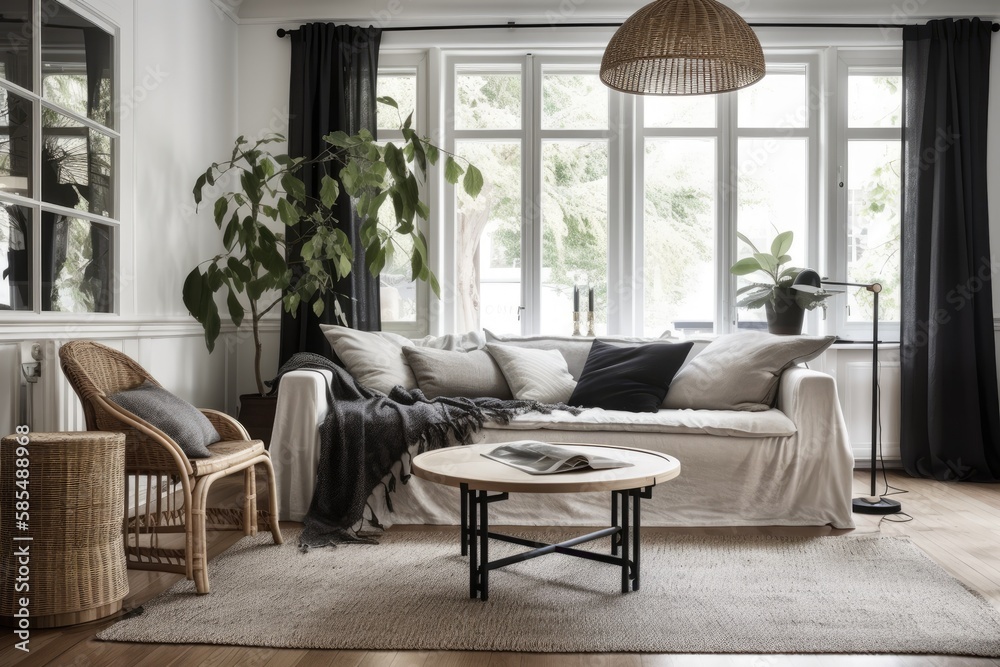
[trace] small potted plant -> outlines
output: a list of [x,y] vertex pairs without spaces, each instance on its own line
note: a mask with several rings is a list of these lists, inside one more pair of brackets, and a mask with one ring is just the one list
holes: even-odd
[[793,241],[793,231],[780,232],[771,243],[770,252],[762,252],[742,233],[737,232],[737,237],[752,249],[752,255],[740,259],[729,270],[735,276],[745,276],[756,273],[763,273],[768,279],[742,286],[737,292],[737,306],[752,309],[763,307],[766,314],[769,332],[777,334],[801,334],[804,312],[819,307],[826,308],[825,299],[832,294],[823,290],[808,292],[791,288],[795,280],[804,269],[785,265],[792,261],[788,253]]
[[[354,269],[352,241],[338,227],[333,208],[341,189],[330,173],[338,173],[362,223],[361,236],[368,270],[377,275],[394,252],[405,252],[397,241],[404,236],[413,239],[409,260],[413,278],[427,281],[438,296],[441,290],[428,265],[427,242],[416,220],[429,218],[429,207],[420,197],[417,176],[423,178],[429,164],[434,166],[444,152],[411,129],[411,116],[402,123],[403,145],[377,143],[367,130],[351,135],[337,131],[324,138],[330,148],[312,160],[268,152],[268,146],[285,138],[272,134],[254,142],[239,136],[228,161],[213,163],[196,181],[193,192],[196,205],[201,205],[208,188],[222,188],[213,203],[215,224],[222,233],[223,251],[194,268],[184,280],[183,301],[192,316],[203,325],[207,347],[211,353],[222,328],[216,294],[224,291],[228,319],[238,328],[249,319],[255,353],[254,371],[258,396],[267,393],[261,371],[260,321],[280,303],[293,317],[302,303],[310,304],[318,317],[326,307],[323,296]],[[444,177],[449,183],[458,184],[472,197],[476,197],[484,184],[481,172],[472,164],[445,153]],[[326,169],[318,197],[309,197],[298,174],[306,163],[320,164]],[[383,203],[391,201],[389,220],[378,217]],[[287,234],[272,231],[273,223],[282,223]],[[379,102],[396,108],[392,98],[379,98]],[[338,302],[334,300],[338,320],[345,321]],[[289,256],[287,249],[299,246],[298,256]]]

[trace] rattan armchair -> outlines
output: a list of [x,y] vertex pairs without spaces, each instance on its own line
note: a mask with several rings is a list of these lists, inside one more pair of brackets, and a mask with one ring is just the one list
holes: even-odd
[[[82,402],[88,430],[122,432],[126,435],[125,474],[133,479],[131,498],[126,498],[125,525],[125,548],[129,568],[183,573],[195,581],[197,593],[209,593],[206,530],[242,530],[245,535],[256,535],[259,517],[270,530],[275,544],[281,544],[274,473],[269,456],[260,440],[252,440],[239,422],[225,414],[214,410],[201,410],[223,438],[209,447],[212,457],[189,460],[175,441],[154,426],[106,399],[108,395],[149,382],[159,385],[136,361],[116,350],[90,341],[71,341],[59,348],[62,370]],[[214,480],[240,472],[244,473],[244,490],[241,506],[207,508],[209,489]],[[255,466],[262,467],[267,475],[269,510],[257,512]],[[167,534],[176,534],[173,545]],[[183,548],[180,548],[179,534],[183,534]]]

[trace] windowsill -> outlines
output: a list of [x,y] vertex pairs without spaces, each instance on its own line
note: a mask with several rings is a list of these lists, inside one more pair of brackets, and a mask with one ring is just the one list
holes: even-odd
[[[872,342],[870,341],[861,341],[849,342],[837,341],[828,349],[837,350],[870,350],[872,347]],[[881,341],[878,346],[878,350],[891,350],[900,348],[900,342],[896,341]]]

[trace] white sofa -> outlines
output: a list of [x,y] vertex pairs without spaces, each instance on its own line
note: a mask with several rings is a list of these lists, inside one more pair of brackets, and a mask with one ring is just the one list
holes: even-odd
[[[793,366],[781,372],[775,408],[763,411],[661,409],[653,414],[589,409],[576,416],[562,410],[547,414],[529,413],[517,417],[508,425],[489,424],[475,436],[475,443],[498,443],[511,440],[533,439],[559,443],[598,443],[666,452],[681,461],[681,476],[653,490],[652,499],[643,503],[643,525],[666,526],[830,525],[841,529],[854,527],[851,510],[853,459],[833,377],[801,366]],[[310,506],[319,454],[318,426],[327,416],[326,394],[330,371],[299,370],[286,374],[281,382],[270,450],[277,481],[280,519],[301,521]],[[493,523],[515,525],[605,525],[611,516],[608,494],[512,494],[511,499],[490,508]],[[458,490],[412,477],[406,485],[398,485],[392,496],[393,513],[386,508],[383,489],[377,488],[369,502],[382,524],[458,524]]]

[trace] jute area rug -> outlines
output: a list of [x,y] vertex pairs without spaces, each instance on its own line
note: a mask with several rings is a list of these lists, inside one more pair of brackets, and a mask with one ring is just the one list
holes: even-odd
[[[476,650],[538,652],[821,653],[907,653],[1000,656],[1000,613],[935,564],[905,538],[877,536],[801,537],[644,535],[641,591],[621,595],[619,568],[561,555],[550,555],[491,572],[488,602],[468,598],[468,561],[460,556],[456,530],[390,530],[377,545],[352,545],[298,552],[296,531],[286,531],[286,545],[272,546],[269,534],[244,539],[210,563],[211,594],[198,597],[192,582],[182,581],[145,605],[143,614],[119,622],[97,635],[104,640],[163,643],[196,643],[273,647],[382,650]],[[547,541],[580,533],[548,529],[524,533]],[[524,548],[491,540],[491,560]],[[609,550],[608,539],[583,545],[592,549]]]

